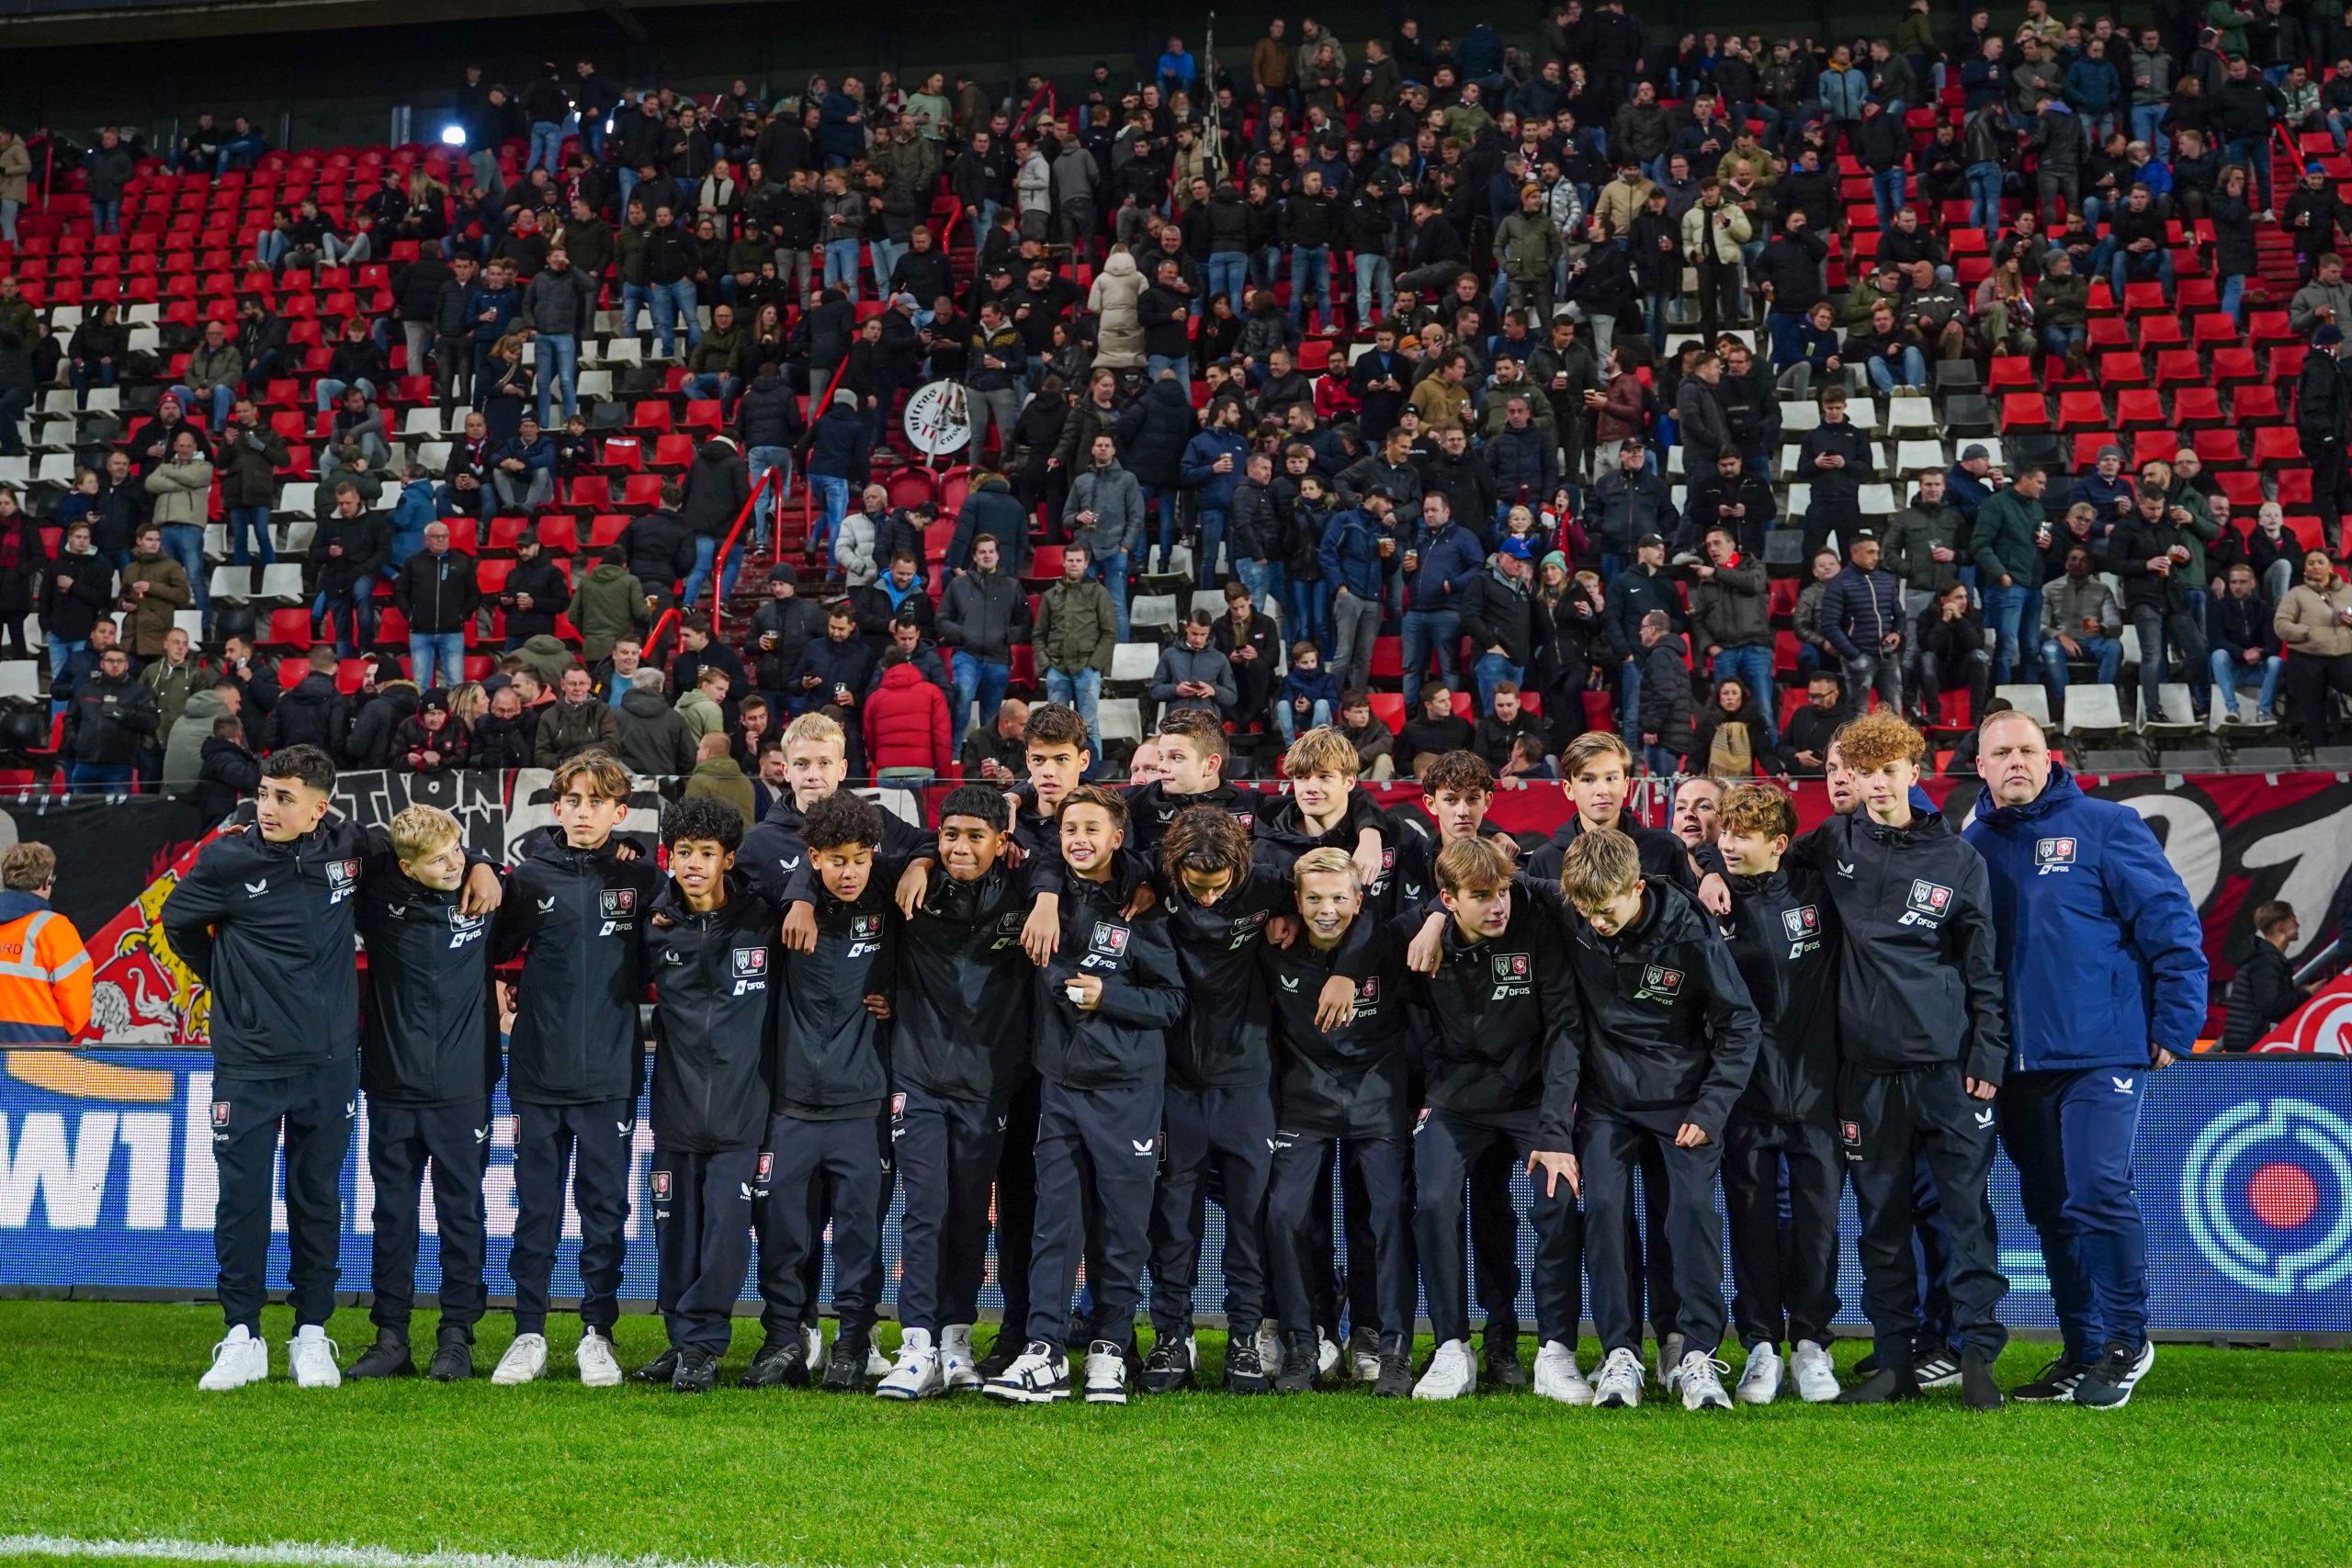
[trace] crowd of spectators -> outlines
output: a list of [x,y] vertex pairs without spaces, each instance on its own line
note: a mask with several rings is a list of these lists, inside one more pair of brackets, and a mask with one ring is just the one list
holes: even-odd
[[[2175,663],[2200,718],[2211,689],[2250,725],[2277,721],[2282,681],[2308,744],[2326,741],[2332,693],[2352,694],[2352,604],[2324,547],[2347,501],[2341,151],[2352,92],[2352,6],[2340,17],[2215,0],[2132,30],[2028,0],[2018,21],[1912,4],[1889,35],[1836,42],[1651,31],[1614,1],[1552,8],[1521,48],[1482,23],[1450,39],[1414,21],[1361,43],[1277,18],[1242,57],[1203,61],[1173,39],[1149,74],[986,87],[974,75],[854,73],[705,96],[623,87],[587,61],[505,85],[469,67],[451,106],[453,152],[373,164],[375,189],[247,209],[246,282],[164,355],[139,350],[114,304],[81,310],[70,333],[0,276],[0,458],[46,387],[119,393],[130,421],[63,491],[0,489],[0,637],[37,616],[72,778],[191,786],[215,756],[316,739],[356,766],[542,766],[591,744],[716,790],[772,790],[773,738],[791,715],[822,708],[844,722],[859,771],[928,777],[1003,762],[1007,693],[1030,690],[1097,717],[1108,689],[1272,739],[1331,721],[1381,769],[1469,743],[1504,776],[1541,776],[1561,736],[1610,722],[1656,772],[1819,771],[1825,719],[1873,699],[1956,728],[2009,682],[2137,683],[2122,716],[2161,725]],[[2137,288],[2183,311],[2200,306],[2237,325],[2281,301],[2302,351],[2290,396],[2310,492],[2239,507],[2191,444],[2133,466],[2118,438],[2079,467],[2046,434],[2033,460],[1960,439],[1935,463],[1890,463],[1886,404],[1984,388],[1988,367],[2026,364],[2031,387],[2087,386],[2096,321]],[[306,656],[209,592],[214,564],[272,566],[284,483],[316,482],[299,588],[315,646],[300,682],[271,668]],[[962,483],[900,489],[899,400],[944,380],[972,423]],[[690,440],[668,463],[616,469],[609,445],[644,408],[582,379],[610,342]],[[112,129],[77,162],[90,243],[119,233],[157,160]],[[164,160],[183,178],[234,180],[282,159],[246,121],[204,118]],[[296,343],[277,301],[328,277],[376,286],[317,339]],[[14,256],[31,168],[26,142],[0,130],[0,218]],[[421,408],[447,434],[429,467],[401,413]],[[1181,606],[1139,629],[1140,594]],[[2270,277],[2255,229],[2285,232]]]

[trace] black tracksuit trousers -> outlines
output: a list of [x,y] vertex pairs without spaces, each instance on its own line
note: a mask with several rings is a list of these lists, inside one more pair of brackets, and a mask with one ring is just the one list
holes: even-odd
[[371,1320],[378,1329],[406,1339],[412,1316],[421,1228],[421,1197],[426,1162],[431,1163],[440,1275],[438,1341],[469,1345],[483,1312],[486,1218],[483,1179],[491,1127],[491,1104],[487,1098],[461,1104],[418,1108],[369,1100],[368,1154],[374,1190]]
[[1720,1343],[1726,1315],[1721,1289],[1722,1259],[1721,1228],[1714,1203],[1714,1183],[1724,1147],[1713,1141],[1688,1150],[1673,1146],[1673,1135],[1683,1117],[1675,1111],[1654,1112],[1641,1122],[1588,1110],[1579,1117],[1576,1142],[1582,1174],[1587,1268],[1591,1285],[1593,1315],[1604,1351],[1639,1348],[1642,1337],[1636,1289],[1639,1269],[1628,1247],[1634,1170],[1642,1164],[1643,1144],[1657,1144],[1665,1168],[1666,1247],[1680,1307],[1673,1326],[1684,1336],[1684,1351],[1713,1351]]
[[564,1215],[564,1179],[570,1167],[572,1197],[581,1217],[582,1236],[578,1261],[582,1288],[579,1312],[583,1327],[609,1332],[617,1318],[633,1162],[635,1104],[628,1099],[577,1105],[519,1104],[515,1110],[514,1187],[517,1213],[509,1266],[515,1288],[516,1334],[544,1334],[548,1312],[549,1286]]
[[911,1087],[896,1096],[890,1127],[894,1168],[905,1196],[897,1306],[901,1328],[922,1328],[936,1337],[946,1325],[974,1323],[988,1246],[989,1185],[998,1179],[1007,1116],[1004,1109],[983,1102],[945,1099]]
[[1153,1201],[1149,1230],[1151,1285],[1149,1311],[1155,1332],[1160,1339],[1183,1338],[1193,1330],[1193,1303],[1206,1211],[1208,1178],[1215,1167],[1225,1213],[1224,1275],[1228,1333],[1235,1337],[1254,1335],[1269,1293],[1264,1224],[1276,1131],[1271,1086],[1261,1084],[1238,1088],[1167,1089],[1163,1107],[1164,1160]]
[[[1736,1292],[1731,1305],[1731,1319],[1742,1344],[1750,1348],[1810,1340],[1826,1347],[1837,1311],[1838,1204],[1844,1176],[1834,1127],[1825,1122],[1787,1122],[1734,1120],[1724,1130],[1722,1179],[1730,1230],[1731,1258]],[[1781,1195],[1785,1176],[1789,1213],[1785,1232],[1781,1224]]]
[[271,1203],[280,1129],[286,1144],[284,1192],[288,1222],[290,1299],[298,1327],[325,1324],[334,1307],[342,1226],[340,1179],[357,1111],[356,1055],[289,1078],[254,1080],[213,1079],[211,1123],[218,1187],[214,1229],[220,1300],[226,1326],[244,1325],[258,1338],[272,1234]]
[[657,1310],[664,1319],[672,1348],[697,1348],[722,1357],[730,1344],[732,1314],[752,1258],[752,1231],[770,1158],[753,1145],[717,1152],[689,1152],[665,1148],[657,1139],[650,1176],[658,1258]]
[[[1416,1205],[1414,1231],[1432,1330],[1438,1342],[1469,1338],[1470,1327],[1466,1296],[1465,1187],[1471,1171],[1494,1147],[1505,1147],[1521,1166],[1537,1145],[1537,1110],[1464,1115],[1431,1107],[1412,1136]],[[1538,1339],[1575,1343],[1581,1314],[1577,1267],[1578,1224],[1575,1200],[1565,1181],[1549,1196],[1538,1182],[1532,1216],[1536,1235],[1534,1285]]]
[[1366,1247],[1361,1251],[1352,1227],[1348,1228],[1347,1278],[1370,1287],[1374,1312],[1351,1318],[1356,1328],[1408,1337],[1417,1308],[1412,1223],[1412,1177],[1408,1146],[1403,1139],[1337,1139],[1277,1132],[1268,1205],[1267,1245],[1279,1320],[1289,1333],[1302,1333],[1317,1316],[1311,1298],[1319,1263],[1323,1278],[1330,1277],[1329,1176],[1335,1142],[1358,1176],[1357,1188],[1363,1194]]

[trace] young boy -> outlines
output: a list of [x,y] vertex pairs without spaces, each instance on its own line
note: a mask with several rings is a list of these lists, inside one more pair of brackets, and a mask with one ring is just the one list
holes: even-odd
[[[1752,1070],[1758,1040],[1758,1016],[1727,948],[1708,916],[1664,878],[1644,878],[1632,840],[1605,829],[1578,836],[1565,851],[1561,889],[1578,916],[1569,940],[1583,1029],[1546,1105],[1576,1106],[1576,1168],[1581,1169],[1594,1316],[1605,1355],[1590,1397],[1603,1409],[1638,1404],[1643,1376],[1634,1263],[1625,1241],[1634,1175],[1645,1143],[1657,1148],[1666,1169],[1668,1250],[1675,1274],[1682,1354],[1665,1388],[1680,1388],[1686,1410],[1731,1407],[1713,1356],[1724,1325],[1720,1229],[1713,1198],[1724,1124]],[[1540,1389],[1544,1358],[1573,1349],[1546,1345],[1537,1365]]]
[[[1410,1235],[1411,1159],[1408,1135],[1412,1008],[1398,932],[1361,917],[1361,872],[1344,852],[1329,847],[1309,851],[1293,865],[1295,901],[1305,938],[1286,948],[1266,942],[1255,949],[1272,1001],[1278,1111],[1265,1230],[1281,1321],[1300,1326],[1286,1334],[1276,1393],[1299,1393],[1315,1387],[1318,1368],[1312,1282],[1329,1269],[1329,1177],[1334,1142],[1363,1189],[1368,1258],[1350,1229],[1349,1275],[1373,1280],[1377,1315],[1375,1396],[1402,1398],[1411,1392],[1409,1347],[1418,1289]],[[1317,996],[1333,976],[1354,976],[1349,1010],[1342,1021],[1322,1016]]]
[[623,1377],[611,1341],[625,1251],[638,1095],[644,1080],[644,1053],[637,1006],[644,989],[639,929],[661,886],[662,874],[649,860],[620,860],[613,834],[628,812],[629,776],[609,755],[591,749],[553,770],[556,824],[524,840],[492,937],[492,963],[501,965],[526,953],[509,1043],[509,1095],[514,1108],[515,1223],[510,1265],[515,1287],[515,1338],[492,1375],[496,1385],[533,1382],[546,1370],[548,1297],[564,1215],[563,1179],[568,1166],[582,1226],[579,1375],[589,1386],[616,1386]]
[[642,962],[658,992],[653,1025],[656,1042],[650,1111],[654,1145],[650,1179],[659,1260],[657,1308],[665,1320],[670,1348],[635,1375],[686,1394],[710,1392],[731,1337],[731,1315],[750,1263],[754,1186],[763,1182],[767,1050],[776,910],[735,867],[744,826],[733,805],[699,796],[672,807],[662,827],[671,872],[642,930]]
[[1889,713],[1858,718],[1838,733],[1841,761],[1856,773],[1862,810],[1832,817],[1797,841],[1791,863],[1819,870],[1846,934],[1838,968],[1836,1005],[1840,1034],[1839,1134],[1859,1204],[1865,1306],[1876,1337],[1874,1370],[1839,1402],[1875,1404],[1917,1396],[1915,1350],[1922,1326],[1912,1242],[1915,1167],[1923,1155],[1933,1177],[1951,1256],[1949,1292],[1955,1332],[1961,1339],[1962,1403],[1989,1410],[2005,1403],[1990,1370],[2007,1337],[1996,1312],[2006,1291],[1986,1183],[1996,1139],[1995,1100],[2007,1058],[2007,1034],[1984,861],[1936,812],[1916,808],[1910,797],[1926,749],[1920,733]]
[[782,953],[783,998],[775,1010],[772,1095],[766,1141],[770,1179],[755,1194],[763,1203],[760,1279],[765,1343],[742,1380],[745,1387],[804,1386],[812,1376],[804,1328],[812,1301],[806,1265],[819,1250],[824,1220],[830,1214],[835,1269],[836,1337],[820,1384],[829,1393],[861,1389],[871,1352],[881,1230],[890,1168],[889,1089],[884,1025],[889,1016],[892,954],[888,886],[876,873],[876,852],[883,830],[880,809],[851,792],[837,791],[816,801],[803,817],[802,839],[818,880],[813,951]]
[[1151,1311],[1156,1344],[1138,1379],[1144,1393],[1165,1393],[1192,1385],[1197,1364],[1191,1311],[1211,1170],[1216,1171],[1226,1218],[1223,1260],[1229,1328],[1224,1382],[1228,1393],[1268,1393],[1270,1376],[1255,1340],[1267,1292],[1262,1224],[1275,1129],[1269,1049],[1270,1009],[1257,954],[1272,921],[1287,917],[1295,906],[1285,883],[1251,865],[1250,831],[1219,806],[1195,806],[1180,815],[1163,840],[1159,888],[1186,996],[1183,1018],[1169,1033],[1163,1161],[1151,1221]]
[[[1701,880],[1689,848],[1671,832],[1649,827],[1634,819],[1623,810],[1631,787],[1634,758],[1623,739],[1603,730],[1581,734],[1560,753],[1562,786],[1574,810],[1569,820],[1555,831],[1551,841],[1532,852],[1525,869],[1532,879],[1556,885],[1565,849],[1584,831],[1615,829],[1630,837],[1641,856],[1644,875],[1666,877],[1685,893],[1697,893]],[[1712,872],[1712,856],[1702,858]]]
[[1367,905],[1385,919],[1392,910],[1396,852],[1394,824],[1358,786],[1358,760],[1354,747],[1330,727],[1317,727],[1300,736],[1284,753],[1283,771],[1293,785],[1288,794],[1276,796],[1255,817],[1255,858],[1277,875],[1286,877],[1296,859],[1313,847],[1336,847],[1351,853],[1363,874]]
[[471,1377],[473,1327],[482,1314],[486,1212],[482,1181],[491,1121],[490,1096],[502,1064],[490,997],[489,919],[465,910],[459,897],[469,864],[457,818],[435,807],[413,805],[396,814],[390,826],[392,858],[372,864],[359,885],[358,926],[368,956],[361,1021],[361,1085],[368,1100],[368,1159],[375,1194],[371,1318],[377,1340],[349,1369],[352,1378],[413,1376],[409,1331],[419,1238],[420,1192],[426,1161],[431,1161],[437,1226],[440,1316],[429,1376],[441,1382]]
[[1247,833],[1254,828],[1257,807],[1266,799],[1260,792],[1239,788],[1224,780],[1223,770],[1230,755],[1230,741],[1220,720],[1204,710],[1180,710],[1164,715],[1158,732],[1161,777],[1126,791],[1132,833],[1130,849],[1150,861],[1158,858],[1160,840],[1180,812],[1197,806],[1216,806],[1230,813]]
[[1136,873],[1117,861],[1126,825],[1125,802],[1097,786],[1080,785],[1060,802],[1060,850],[1069,878],[1060,910],[1058,952],[1036,976],[1036,1066],[1042,1081],[1036,1154],[1036,1228],[1032,1256],[1027,1342],[1018,1357],[983,1390],[996,1399],[1035,1404],[1069,1398],[1070,1307],[1082,1241],[1089,1245],[1089,1282],[1093,1310],[1084,1371],[1088,1403],[1125,1404],[1140,1271],[1145,1258],[1161,1126],[1166,1032],[1182,1010],[1184,997],[1164,918],[1157,910],[1127,915]]
[[[1722,1175],[1736,1293],[1732,1303],[1733,1322],[1748,1354],[1735,1395],[1743,1404],[1771,1404],[1786,1373],[1807,1404],[1830,1401],[1840,1392],[1826,1348],[1837,1307],[1838,1201],[1843,1175],[1838,1154],[1835,1104],[1838,1056],[1835,1016],[1828,1003],[1838,963],[1837,914],[1816,871],[1782,864],[1797,826],[1793,806],[1781,789],[1761,783],[1734,785],[1716,808],[1719,840],[1730,876],[1734,908],[1724,931],[1759,1018],[1761,1040],[1755,1067],[1724,1130]],[[1785,1172],[1790,1215],[1786,1238],[1781,1233],[1779,1192]],[[1784,1366],[1779,1348],[1784,1339],[1794,1352]]]
[[997,1180],[1011,1100],[1030,1080],[1033,968],[1018,943],[1028,903],[1019,874],[1004,863],[1011,809],[1005,795],[989,785],[967,784],[950,792],[942,804],[935,850],[939,871],[901,926],[893,1003],[891,1133],[893,1159],[905,1197],[898,1309],[901,1334],[899,1359],[876,1389],[881,1397],[906,1401],[981,1386],[971,1341],[989,1235],[990,1182]]
[[[1577,995],[1558,914],[1529,884],[1514,882],[1510,862],[1493,845],[1475,838],[1448,844],[1437,857],[1436,876],[1446,919],[1437,971],[1420,987],[1433,1024],[1426,1038],[1426,1102],[1414,1136],[1417,1208],[1414,1231],[1437,1349],[1412,1393],[1416,1399],[1452,1399],[1474,1391],[1479,1374],[1470,1348],[1464,1276],[1464,1192],[1468,1175],[1490,1148],[1503,1144],[1521,1163],[1568,1157],[1566,1108],[1552,1105],[1544,1083],[1563,1053],[1573,1053],[1579,1025]],[[1537,1391],[1554,1395],[1555,1346],[1573,1348],[1578,1321],[1576,1209],[1569,1186],[1538,1181],[1532,1216],[1537,1235],[1534,1284],[1539,1340]]]
[[1303,728],[1330,726],[1340,707],[1340,691],[1334,675],[1320,668],[1320,652],[1314,642],[1303,640],[1292,644],[1288,671],[1274,705],[1278,728],[1287,745]]

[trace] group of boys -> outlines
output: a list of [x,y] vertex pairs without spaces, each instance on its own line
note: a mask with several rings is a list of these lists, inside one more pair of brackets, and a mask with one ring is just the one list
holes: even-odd
[[[1028,716],[1023,784],[952,788],[928,836],[845,788],[845,738],[825,715],[803,715],[784,736],[788,789],[756,826],[713,799],[682,801],[662,821],[666,873],[622,835],[630,780],[597,751],[555,770],[553,825],[526,838],[503,885],[442,812],[412,807],[380,832],[327,818],[327,760],[295,747],[268,761],[255,821],[210,845],[164,909],[167,936],[212,987],[223,1338],[202,1387],[231,1388],[268,1375],[258,1330],[272,1141],[285,1125],[298,1382],[339,1381],[322,1330],[335,1277],[335,1181],[362,1084],[375,1188],[374,1343],[351,1376],[413,1375],[408,1333],[423,1167],[433,1163],[443,1283],[434,1378],[465,1378],[483,1300],[483,1165],[500,1058],[495,966],[520,960],[505,1069],[514,1107],[515,1336],[492,1381],[538,1378],[567,1168],[581,1225],[581,1380],[621,1382],[613,1346],[645,1054],[638,1001],[653,992],[650,1197],[669,1348],[636,1376],[687,1393],[713,1388],[755,1245],[764,1340],[741,1382],[919,1398],[969,1389],[1007,1403],[1122,1402],[1197,1382],[1193,1300],[1210,1196],[1223,1208],[1228,1391],[1298,1393],[1336,1379],[1433,1400],[1528,1381],[1520,1362],[1514,1168],[1533,1176],[1535,1393],[1568,1404],[1638,1404],[1645,1296],[1662,1386],[1693,1410],[1731,1405],[1718,1349],[1729,1317],[1747,1350],[1736,1398],[1886,1403],[1953,1381],[1972,1406],[1996,1407],[2003,1292],[1987,1185],[2009,1035],[1984,860],[1916,794],[1922,739],[1891,714],[1853,720],[1833,748],[1830,818],[1804,835],[1782,790],[1750,782],[1722,795],[1715,840],[1692,847],[1624,812],[1634,758],[1606,732],[1579,737],[1560,760],[1575,817],[1532,854],[1485,820],[1494,776],[1468,752],[1440,759],[1425,781],[1427,812],[1383,812],[1357,784],[1355,748],[1327,728],[1295,741],[1278,795],[1225,784],[1226,735],[1210,715],[1170,713],[1159,736],[1160,778],[1120,792],[1081,783],[1095,759],[1077,712],[1048,703]],[[1842,1391],[1829,1356],[1843,1172],[1853,1174],[1872,1354]],[[2140,1340],[2070,1353],[2020,1395],[2120,1404],[2148,1364]],[[904,1199],[896,1359],[875,1342],[893,1187]],[[1937,1236],[1950,1337],[1924,1325],[1914,1228]],[[972,1342],[993,1227],[1004,1321],[985,1358]],[[1585,1274],[1603,1355],[1589,1382],[1576,1356]],[[838,1330],[828,1355],[815,1323],[829,1237]],[[1437,1348],[1416,1378],[1408,1352],[1423,1297]],[[1717,1181],[1729,1213],[1736,1300],[1724,1301]],[[366,935],[368,1002],[353,995],[353,932]],[[1473,1291],[1487,1315],[1481,1358],[1471,1351]]]

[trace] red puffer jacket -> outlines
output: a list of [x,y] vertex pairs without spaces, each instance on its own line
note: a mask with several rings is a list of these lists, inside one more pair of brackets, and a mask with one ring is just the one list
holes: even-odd
[[925,768],[944,776],[951,757],[950,717],[944,696],[913,664],[899,664],[887,671],[867,704],[863,723],[870,767],[876,773],[891,767]]

